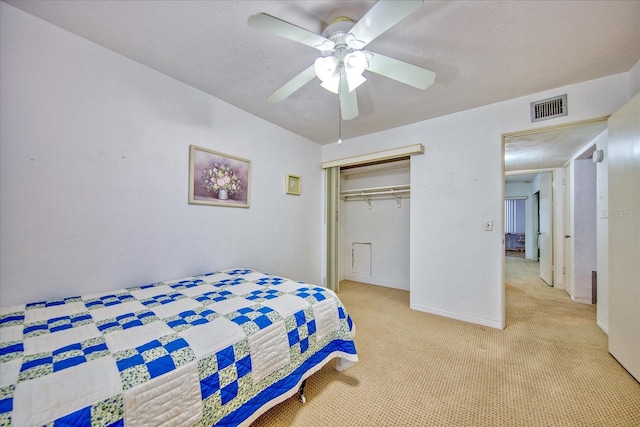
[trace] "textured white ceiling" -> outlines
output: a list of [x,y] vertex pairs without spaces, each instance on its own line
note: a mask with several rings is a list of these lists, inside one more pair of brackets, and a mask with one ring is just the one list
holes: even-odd
[[563,167],[566,162],[593,140],[607,128],[607,120],[593,122],[543,131],[538,131],[526,134],[505,137],[505,172],[536,170]]
[[[371,43],[367,49],[433,70],[437,73],[436,82],[431,88],[421,91],[386,78],[365,72],[369,80],[357,90],[360,116],[343,124],[343,139],[358,136],[549,89],[626,71],[640,58],[640,1],[428,1],[416,12]],[[264,119],[321,144],[336,142],[338,125],[338,98],[312,82],[281,103],[268,104],[266,97],[312,63],[317,55],[316,51],[306,46],[249,28],[246,23],[251,14],[265,12],[318,33],[337,16],[346,15],[357,21],[376,1],[169,1],[51,0],[45,1],[5,0],[10,4],[188,84]]]

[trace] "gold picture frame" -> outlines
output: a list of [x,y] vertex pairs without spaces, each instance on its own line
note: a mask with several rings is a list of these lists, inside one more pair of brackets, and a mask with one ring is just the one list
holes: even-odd
[[286,194],[296,195],[300,195],[301,191],[301,177],[296,175],[290,174],[286,174],[285,189]]
[[189,204],[213,205],[233,207],[249,208],[251,161],[246,159],[222,153],[201,147],[190,145],[189,170]]

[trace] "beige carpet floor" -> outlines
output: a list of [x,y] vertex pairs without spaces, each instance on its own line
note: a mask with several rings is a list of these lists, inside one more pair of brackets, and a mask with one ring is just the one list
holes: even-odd
[[341,374],[334,370],[335,363],[331,362],[307,381],[305,405],[293,398],[273,408],[254,422],[253,426],[570,426],[640,426],[640,384],[620,366],[607,350],[607,337],[596,325],[595,306],[573,303],[564,291],[550,288],[537,277],[538,264],[524,259],[506,258],[506,329],[498,330],[409,310],[409,292],[351,282],[342,282],[340,296],[357,325],[356,341],[360,362]]

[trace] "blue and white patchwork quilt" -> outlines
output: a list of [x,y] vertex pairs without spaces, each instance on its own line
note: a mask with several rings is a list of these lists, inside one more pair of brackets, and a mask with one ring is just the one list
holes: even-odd
[[0,309],[0,426],[174,426],[247,425],[271,407],[296,393],[301,382],[333,358],[338,358],[337,369],[344,370],[358,360],[353,339],[355,327],[339,298],[329,289],[245,269],[232,269],[165,282],[97,294],[27,304]]

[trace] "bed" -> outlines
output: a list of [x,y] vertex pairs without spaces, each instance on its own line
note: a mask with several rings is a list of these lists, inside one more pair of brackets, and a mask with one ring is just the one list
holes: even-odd
[[174,426],[247,425],[271,407],[296,394],[306,379],[332,359],[337,358],[336,369],[345,370],[358,360],[354,342],[355,326],[339,298],[331,290],[244,268],[238,268],[108,292],[1,308],[0,313],[0,425],[27,426]]

